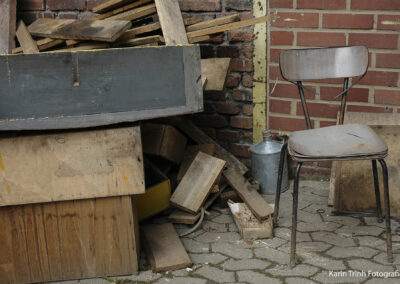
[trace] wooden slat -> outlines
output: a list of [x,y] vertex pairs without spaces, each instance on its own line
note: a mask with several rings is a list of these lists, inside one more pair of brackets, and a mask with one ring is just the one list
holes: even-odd
[[66,39],[89,40],[99,41],[114,42],[120,35],[131,27],[131,23],[128,21],[113,21],[109,20],[105,21],[99,20],[81,20],[59,19],[37,19],[34,23],[29,26],[29,30],[32,35],[51,38]]
[[107,18],[107,21],[112,20],[124,20],[131,21],[145,17],[153,14],[156,12],[156,8],[155,4],[150,4],[145,6],[134,9],[115,15],[111,17]]
[[111,16],[119,14],[125,11],[127,11],[145,4],[152,2],[154,0],[139,0],[132,3],[119,8],[105,13],[100,15],[93,18],[95,20],[105,19],[111,17]]
[[97,13],[103,13],[110,10],[115,8],[119,6],[121,6],[133,1],[137,2],[139,1],[131,0],[110,0],[106,2],[96,6],[92,9],[92,12]]
[[134,38],[138,35],[140,35],[146,33],[147,33],[158,30],[162,27],[161,26],[159,22],[158,22],[142,26],[128,30],[122,34],[119,40],[122,41],[128,40]]
[[200,144],[202,145],[198,145],[188,146],[185,152],[177,174],[177,180],[180,181],[186,173],[188,169],[198,153],[200,151],[207,154],[211,156],[213,156],[215,152],[215,145],[213,144]]
[[183,20],[185,25],[185,26],[192,25],[193,25],[202,21],[203,19],[203,17],[201,16],[192,16],[194,17],[186,18]]
[[240,20],[240,14],[235,14],[233,15],[226,16],[224,17],[220,17],[212,20],[206,21],[191,25],[186,27],[186,31],[189,32],[195,31],[208,28],[217,26],[230,23],[235,22]]
[[139,127],[131,127],[114,129],[42,135],[0,139],[1,162],[4,167],[0,167],[0,187],[9,189],[0,192],[0,206],[90,198],[144,193],[144,177],[142,160],[140,132]]
[[0,1],[0,54],[6,54],[10,53],[15,46],[15,42],[14,37],[15,39],[16,25],[16,0],[10,0],[6,1],[2,0],[4,1]]
[[271,17],[269,16],[262,16],[264,17],[252,18],[254,19],[245,20],[233,23],[227,24],[209,28],[199,30],[187,33],[188,38],[198,37],[200,36],[213,34],[230,30],[235,29],[266,22],[270,21]]
[[164,39],[162,36],[158,35],[152,35],[154,36],[140,37],[131,39],[119,42],[117,43],[123,46],[138,46],[148,44],[156,43],[156,44],[165,42],[164,41]]
[[204,35],[206,36],[203,36],[191,38],[188,39],[190,44],[192,44],[196,43],[210,40],[212,38],[208,35]]
[[153,272],[159,272],[181,269],[191,265],[191,261],[174,227],[170,222],[165,224],[151,224],[142,226],[142,236],[144,248],[149,259]]
[[226,163],[225,161],[211,156],[201,152],[199,152],[187,171],[185,175],[176,189],[170,200],[172,205],[186,211],[194,214],[197,213],[205,201]]
[[[54,39],[49,38],[46,38],[36,41],[36,43],[39,49],[39,51],[43,51],[52,48],[52,47],[60,45],[66,41],[62,40]],[[18,47],[13,49],[12,50],[12,54],[24,53],[22,47]]]
[[107,43],[83,43],[79,45],[74,47],[69,47],[52,51],[53,52],[65,52],[78,51],[84,50],[103,49],[108,48],[111,46]]
[[18,27],[16,32],[16,36],[21,46],[24,53],[39,53],[39,51],[38,47],[36,43],[33,39],[27,28],[21,19],[18,24]]
[[167,45],[189,44],[188,39],[187,38],[182,16],[178,1],[176,0],[155,0],[156,7],[164,37]]
[[250,183],[240,174],[233,168],[229,168],[223,172],[223,173],[229,185],[234,189],[260,222],[270,217],[273,212],[272,208],[256,190],[250,190]]
[[208,80],[205,90],[208,91],[224,91],[227,77],[230,71],[230,66],[231,58],[211,58],[209,59],[202,59],[201,62],[202,76],[206,77]]

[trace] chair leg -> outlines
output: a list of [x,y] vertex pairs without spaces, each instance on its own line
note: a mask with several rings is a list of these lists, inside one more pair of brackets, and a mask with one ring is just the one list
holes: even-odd
[[296,242],[297,220],[298,198],[299,176],[302,164],[301,162],[297,163],[294,181],[293,192],[293,200],[292,219],[292,223],[291,242],[290,263],[290,267],[295,267],[296,263]]
[[386,209],[385,219],[386,223],[386,235],[387,255],[387,259],[389,263],[393,263],[392,244],[391,232],[390,207],[389,191],[388,178],[388,172],[386,162],[382,159],[379,160],[379,161],[381,165],[383,174],[384,188],[385,209]]
[[273,222],[274,226],[277,226],[278,222],[279,208],[280,199],[281,191],[282,180],[284,165],[286,159],[287,153],[287,143],[285,143],[282,147],[280,155],[280,160],[278,172],[277,188],[276,189],[275,204],[273,218]]
[[374,185],[376,201],[377,215],[377,219],[378,223],[382,223],[383,222],[382,215],[381,204],[379,188],[379,181],[378,176],[377,165],[376,160],[372,160],[372,165],[374,181]]

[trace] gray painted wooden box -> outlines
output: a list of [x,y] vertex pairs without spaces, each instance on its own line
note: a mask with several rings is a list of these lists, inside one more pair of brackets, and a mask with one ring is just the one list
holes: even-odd
[[191,113],[202,111],[203,105],[201,78],[200,52],[198,46],[189,45],[187,46],[172,46],[137,48],[129,48],[68,52],[52,52],[36,54],[5,55],[0,56],[0,130],[57,129],[89,127],[175,115]]

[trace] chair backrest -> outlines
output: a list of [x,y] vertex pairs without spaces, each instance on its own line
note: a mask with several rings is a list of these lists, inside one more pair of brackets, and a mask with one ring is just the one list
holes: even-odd
[[367,71],[368,65],[368,49],[363,46],[353,46],[349,47],[333,47],[323,48],[301,49],[295,49],[282,51],[279,56],[280,67],[282,76],[287,80],[292,81],[297,81],[312,80],[334,78],[348,78],[362,75]]

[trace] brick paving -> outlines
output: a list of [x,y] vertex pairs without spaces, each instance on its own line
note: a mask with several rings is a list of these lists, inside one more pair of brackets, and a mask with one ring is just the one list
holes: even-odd
[[[275,237],[271,239],[264,239],[253,241],[243,241],[239,235],[229,210],[213,206],[202,227],[182,240],[193,262],[192,268],[153,274],[142,252],[140,263],[141,272],[136,275],[74,281],[59,282],[64,284],[87,283],[99,284],[108,283],[165,283],[172,284],[181,283],[186,284],[195,283],[294,283],[298,284],[307,283],[400,283],[400,277],[392,278],[373,277],[368,274],[368,270],[375,272],[394,272],[400,269],[400,236],[393,234],[394,264],[386,263],[384,225],[377,223],[376,218],[356,218],[331,215],[331,208],[326,206],[328,193],[329,183],[317,181],[302,181],[300,185],[299,206],[299,229],[297,254],[301,262],[293,269],[288,268],[290,243],[291,209],[291,190],[282,194],[279,227],[275,229]],[[330,276],[330,271],[342,271],[348,274],[338,277]],[[187,230],[186,225],[176,225],[178,233]],[[393,220],[391,225],[394,232],[399,223]],[[152,221],[163,222],[164,217],[158,217]],[[357,271],[359,275],[355,276],[349,271]],[[318,213],[317,209],[323,209],[325,213]],[[274,201],[267,198],[269,202]]]

